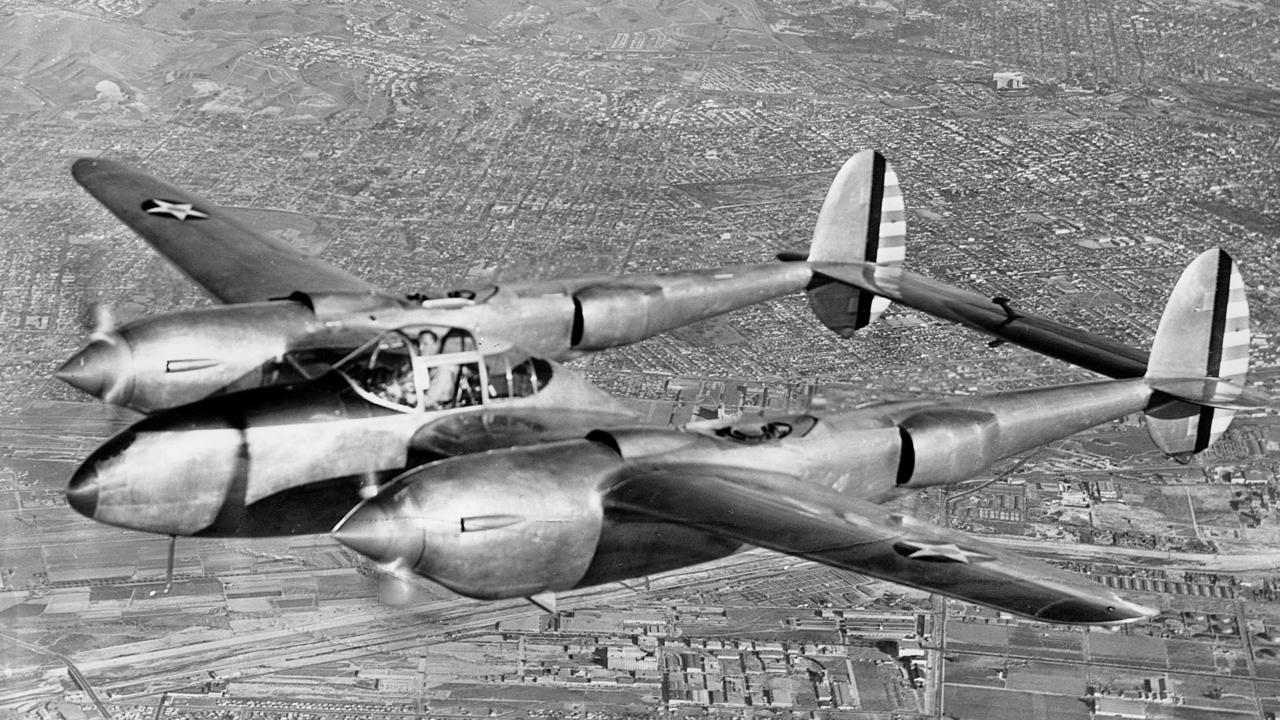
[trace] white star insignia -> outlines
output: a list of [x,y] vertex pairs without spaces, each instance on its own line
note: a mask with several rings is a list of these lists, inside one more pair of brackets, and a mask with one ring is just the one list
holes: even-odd
[[194,207],[192,203],[171,201],[157,198],[145,201],[142,205],[142,209],[149,214],[161,216],[167,216],[180,221],[185,221],[189,219],[206,219],[210,216],[205,212]]
[[968,564],[973,561],[985,561],[994,559],[986,554],[961,548],[954,543],[933,544],[910,541],[902,541],[894,545],[895,550],[909,559],[913,559],[937,562],[955,562]]

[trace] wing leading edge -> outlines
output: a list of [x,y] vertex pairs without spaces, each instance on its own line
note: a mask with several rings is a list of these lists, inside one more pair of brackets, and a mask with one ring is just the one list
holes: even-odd
[[378,293],[378,289],[358,277],[302,253],[287,243],[252,230],[240,222],[233,213],[118,162],[103,159],[83,158],[72,164],[72,175],[90,194],[213,297],[223,303],[253,302],[285,297],[296,291]]
[[695,527],[710,533],[898,583],[998,608],[1007,612],[1042,621],[1083,624],[1116,624],[1137,621],[1156,614],[1154,610],[1126,601],[1106,588],[1076,575],[942,528],[891,513],[879,506],[786,476],[726,467],[687,464],[681,467],[635,467],[608,493],[609,506]]

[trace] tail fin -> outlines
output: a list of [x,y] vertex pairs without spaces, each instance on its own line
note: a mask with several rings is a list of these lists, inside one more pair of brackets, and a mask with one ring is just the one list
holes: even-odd
[[[817,220],[808,258],[810,262],[841,263],[873,263],[877,264],[876,281],[890,287],[905,258],[905,209],[896,174],[881,154],[872,150],[863,150],[844,163],[831,185]],[[825,325],[842,336],[848,337],[880,316],[890,306],[890,300],[838,282],[825,281],[815,278],[815,282],[807,291],[813,311]]]
[[[1190,401],[1185,394],[1169,390],[1176,384],[1169,381],[1218,378],[1227,383],[1201,382],[1207,396],[1252,395],[1241,386],[1248,372],[1249,332],[1248,311],[1243,280],[1233,260],[1224,250],[1210,250],[1201,254],[1184,270],[1172,293],[1161,318],[1151,350],[1146,377],[1151,387]],[[1235,410],[1212,406],[1206,399],[1196,403],[1172,400],[1154,405],[1145,412],[1150,437],[1162,451],[1182,461],[1207,448],[1225,432],[1235,414]]]

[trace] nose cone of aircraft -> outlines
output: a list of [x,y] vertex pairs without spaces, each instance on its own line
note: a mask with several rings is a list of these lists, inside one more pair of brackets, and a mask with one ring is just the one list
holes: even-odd
[[73,475],[66,492],[67,502],[78,513],[89,518],[94,518],[98,507],[99,485],[96,469],[92,463],[85,462]]
[[72,386],[93,396],[109,400],[119,400],[115,396],[120,395],[130,363],[130,352],[124,340],[118,336],[109,335],[94,340],[67,361],[55,372],[55,376]]
[[385,507],[381,497],[375,497],[356,506],[332,531],[333,537],[347,547],[379,563],[390,563],[398,560],[410,563],[416,562],[420,553],[420,543],[416,542],[411,524],[398,518]]

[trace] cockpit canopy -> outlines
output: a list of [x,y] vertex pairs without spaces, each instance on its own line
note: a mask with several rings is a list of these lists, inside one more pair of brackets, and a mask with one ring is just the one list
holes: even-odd
[[417,410],[443,410],[530,396],[544,388],[551,379],[552,365],[544,360],[532,357],[508,345],[480,347],[471,332],[458,328],[426,326],[387,332],[367,343],[338,363],[336,369],[362,397],[379,405],[406,412]]

